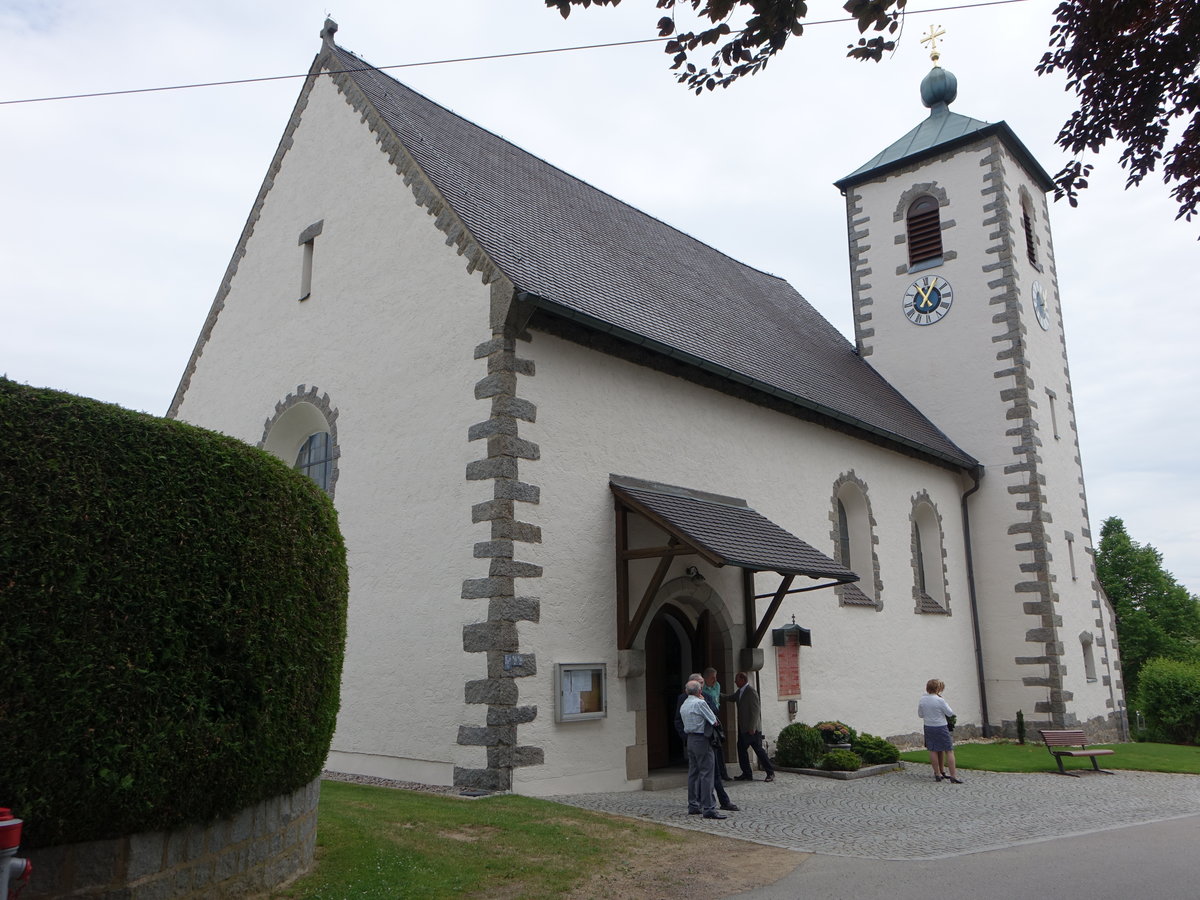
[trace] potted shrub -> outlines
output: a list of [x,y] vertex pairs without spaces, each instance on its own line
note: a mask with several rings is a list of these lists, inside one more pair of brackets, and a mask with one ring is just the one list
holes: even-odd
[[825,721],[818,723],[815,727],[819,731],[826,745],[842,749],[850,749],[852,740],[855,735],[853,729],[844,723],[837,721]]

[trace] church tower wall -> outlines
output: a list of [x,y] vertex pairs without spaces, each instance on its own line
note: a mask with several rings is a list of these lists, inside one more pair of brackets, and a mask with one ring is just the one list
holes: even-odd
[[[957,141],[941,152],[929,151],[846,189],[857,347],[862,354],[945,432],[981,462],[985,473],[979,491],[970,499],[970,520],[989,715],[993,725],[1010,730],[1018,709],[1028,721],[1065,725],[1091,722],[1094,730],[1116,732],[1122,703],[1109,614],[1097,589],[1044,185],[1031,171],[1015,139],[1004,125],[983,127],[977,141]],[[906,213],[921,195],[937,199],[943,251],[939,259],[910,266]],[[934,275],[953,288],[953,304],[940,319],[917,325],[904,314],[903,299],[912,284]],[[1032,297],[1038,289],[1045,300],[1044,320],[1035,310]]]

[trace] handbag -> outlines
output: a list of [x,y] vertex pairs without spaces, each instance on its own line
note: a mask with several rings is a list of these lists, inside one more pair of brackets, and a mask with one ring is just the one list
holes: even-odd
[[706,723],[705,728],[705,734],[708,739],[710,744],[715,748],[720,748],[724,746],[725,740],[725,733],[723,727],[720,722],[715,723]]

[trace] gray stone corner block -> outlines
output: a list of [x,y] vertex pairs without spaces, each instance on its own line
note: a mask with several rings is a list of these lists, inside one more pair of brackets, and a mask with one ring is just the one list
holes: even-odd
[[[488,455],[492,457],[512,457],[530,460],[540,460],[540,449],[537,444],[514,436],[503,434],[497,434],[488,438]],[[514,475],[506,477],[517,477]]]
[[[513,501],[507,500],[491,500],[472,505],[472,523],[501,519],[512,520],[514,513]],[[501,538],[506,536],[493,534],[493,537]]]
[[536,655],[532,653],[507,652],[498,650],[488,651],[488,675],[492,678],[517,678],[530,677],[537,674],[537,664]]
[[514,578],[534,578],[541,577],[544,569],[538,565],[516,561],[511,559],[493,558],[490,564],[489,576],[493,577]]
[[494,499],[500,499],[518,501],[534,504],[540,504],[540,488],[534,485],[511,479],[498,478],[494,486]]
[[619,678],[635,677],[644,675],[646,671],[646,655],[644,650],[639,649],[618,650],[618,664],[617,673]]
[[493,418],[469,427],[468,434],[468,440],[473,441],[491,437],[498,434],[515,435],[519,432],[517,424],[512,418]]
[[509,373],[498,373],[487,376],[475,384],[474,394],[476,399],[484,399],[505,396],[511,397],[516,391],[516,375]]
[[[485,459],[469,462],[466,468],[466,479],[472,481],[484,480],[497,478],[506,479],[514,479],[518,477],[518,465],[516,459],[509,457],[493,457]],[[488,438],[490,443],[495,438]]]
[[485,746],[489,747],[514,744],[516,739],[516,730],[514,726],[485,727],[460,726],[457,739],[457,744],[465,746]]
[[531,747],[500,746],[488,749],[488,761],[490,766],[510,768],[533,765],[539,765],[544,763],[544,751],[538,747]]
[[515,347],[515,341],[501,337],[497,337],[477,345],[474,351],[474,358],[479,359],[487,357],[494,353],[507,350],[512,351]]
[[465,702],[469,704],[486,704],[500,706],[515,706],[518,700],[518,690],[515,682],[511,679],[482,679],[467,682],[464,687],[464,694]]
[[488,361],[488,370],[490,374],[501,373],[513,373],[533,377],[536,371],[535,364],[532,360],[520,358],[513,353],[504,353],[491,356]]
[[492,415],[514,418],[532,423],[536,421],[536,405],[529,401],[512,396],[498,395],[492,399]]
[[463,649],[467,652],[482,652],[495,650],[506,651],[516,651],[519,647],[519,637],[515,623],[505,622],[483,622],[463,626]]
[[478,542],[474,545],[473,554],[475,558],[512,558],[514,550],[512,540],[492,540],[494,541]]
[[453,768],[453,786],[466,790],[505,791],[511,789],[511,771],[503,769],[472,769],[457,767]]
[[514,586],[512,578],[498,577],[487,577],[489,578],[468,579],[463,582],[461,599],[480,599],[496,597],[510,597],[514,595]]
[[537,706],[510,707],[501,707],[491,706],[487,712],[487,725],[492,726],[514,726],[531,722],[536,719],[538,710]]
[[540,618],[540,599],[533,597],[494,597],[489,601],[488,615],[489,620],[498,621],[510,621],[514,622],[523,621],[538,622]]
[[760,647],[746,648],[740,649],[739,656],[740,670],[748,673],[760,671],[763,667],[765,662],[765,655],[764,650]]
[[492,538],[497,539],[509,539],[529,543],[541,543],[541,527],[523,522],[511,521],[511,516],[506,520],[499,516],[492,516]]

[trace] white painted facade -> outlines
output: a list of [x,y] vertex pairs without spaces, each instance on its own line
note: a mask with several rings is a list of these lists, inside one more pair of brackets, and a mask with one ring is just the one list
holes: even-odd
[[[873,572],[859,572],[874,606],[841,605],[833,588],[788,597],[772,625],[794,621],[812,630],[813,646],[802,648],[797,722],[839,719],[875,735],[898,737],[920,732],[915,703],[929,677],[941,677],[963,725],[981,722],[962,500],[973,484],[970,474],[769,408],[533,328],[504,353],[484,350],[497,340],[511,285],[501,273],[470,271],[417,174],[411,185],[397,171],[411,162],[329,77],[312,80],[299,103],[177,395],[173,416],[261,445],[291,464],[301,443],[324,422],[337,435],[337,476],[333,492],[350,559],[350,604],[341,711],[328,767],[344,771],[449,785],[463,772],[506,768],[512,789],[532,795],[641,788],[650,743],[669,726],[647,718],[646,677],[633,665],[659,603],[671,602],[689,617],[705,607],[727,632],[720,660],[684,659],[683,666],[717,665],[728,689],[753,626],[744,621],[741,569],[675,558],[629,657],[617,645],[613,474],[742,498],[764,516],[832,558],[836,553],[835,485],[850,476],[867,487]],[[1020,655],[1032,617],[1008,597],[1034,554],[997,540],[1013,521],[1011,493],[1028,475],[1003,471],[1011,446],[1004,407],[978,400],[997,393],[996,365],[976,365],[995,333],[991,307],[969,296],[994,240],[983,224],[979,160],[984,146],[859,189],[862,206],[888,236],[872,242],[877,284],[868,359],[988,470],[981,489],[969,502],[986,663]],[[1053,323],[1046,334],[1028,316],[1024,271],[1017,274],[1035,392],[1055,391],[1061,436],[1041,454],[1055,521],[1047,535],[1067,665],[1063,682],[1080,722],[1110,714],[1115,702],[1110,612],[1091,606],[1096,594],[1044,201],[1040,190],[1006,157],[1006,191],[1027,184],[1036,204]],[[518,538],[517,558],[540,572],[516,578],[517,598],[532,596],[537,613],[496,618],[468,584],[496,566],[496,522],[487,479],[470,474],[497,436],[473,432],[495,414],[495,393],[479,386],[515,364],[519,398],[537,410],[517,423],[520,439],[538,450],[519,459],[519,483],[536,485],[536,499],[517,498],[514,529],[541,529],[537,539]],[[951,314],[934,328],[915,328],[898,315],[904,248],[891,240],[899,189],[933,180],[946,189],[946,241],[958,254],[943,270],[961,293]],[[607,717],[581,722],[555,722],[554,667],[558,662],[607,665]],[[945,576],[936,593],[949,615],[915,611],[913,517],[922,498],[936,513]],[[1038,691],[1020,682],[1034,667],[990,667],[985,683],[997,727]],[[775,655],[767,633],[758,679],[768,742],[789,722],[786,699],[776,695]],[[507,765],[491,737],[510,727],[491,716],[537,709],[514,727],[525,762]],[[1079,633],[1094,634],[1095,662],[1111,683],[1084,679]],[[640,599],[657,561],[633,563],[630,595]],[[467,648],[485,617],[500,636],[485,651]],[[306,236],[313,231],[311,294],[300,300]],[[493,672],[519,644],[521,678]],[[647,522],[633,522],[642,545],[664,541]],[[955,391],[938,390],[945,376],[931,360],[955,366]],[[760,572],[755,591],[774,592],[779,576]],[[1065,534],[1072,534],[1077,577],[1067,569]],[[480,699],[512,684],[516,697]],[[696,565],[704,582],[685,576]]]

